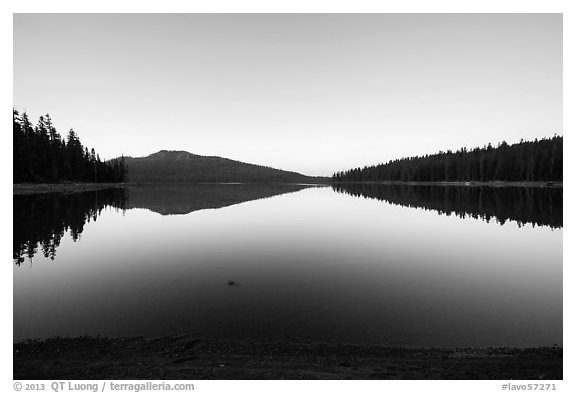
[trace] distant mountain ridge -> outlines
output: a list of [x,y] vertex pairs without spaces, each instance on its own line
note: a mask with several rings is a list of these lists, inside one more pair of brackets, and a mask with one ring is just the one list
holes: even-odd
[[328,178],[306,176],[302,174],[233,160],[215,156],[203,156],[190,153],[186,151],[174,151],[163,150],[141,158],[124,157],[128,172],[128,181],[138,183],[203,183],[226,182],[273,182],[306,183],[325,182]]

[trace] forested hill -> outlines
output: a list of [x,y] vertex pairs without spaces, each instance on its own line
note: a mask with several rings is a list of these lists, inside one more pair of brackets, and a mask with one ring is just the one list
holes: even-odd
[[126,157],[125,161],[127,166],[129,181],[137,183],[203,183],[226,182],[279,182],[302,183],[314,183],[325,179],[310,177],[294,172],[285,171],[263,166],[254,165],[219,157],[197,155],[184,151],[169,151],[163,150],[145,157],[139,158]]
[[332,180],[338,182],[391,181],[419,181],[423,182],[440,181],[563,181],[563,136],[556,136],[532,141],[524,141],[510,145],[505,142],[500,143],[496,148],[490,145],[470,150],[463,148],[455,152],[449,151],[430,155],[392,160],[384,164],[338,172],[333,175]]

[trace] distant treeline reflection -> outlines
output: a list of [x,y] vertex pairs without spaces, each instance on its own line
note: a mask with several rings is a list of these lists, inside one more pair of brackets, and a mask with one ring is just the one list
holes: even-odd
[[516,221],[520,227],[527,224],[534,226],[547,226],[553,228],[563,228],[563,189],[554,187],[507,187],[473,186],[419,185],[349,183],[347,184],[336,184],[332,186],[335,191],[355,196],[375,199],[397,205],[437,211],[441,214],[450,215],[454,214],[462,218],[471,217],[489,222],[494,219],[501,224],[511,221]]
[[59,245],[64,234],[69,231],[73,240],[78,240],[87,222],[95,221],[103,209],[107,206],[122,210],[126,209],[128,200],[126,190],[119,188],[73,193],[48,193],[28,195],[13,195],[13,259],[17,265],[23,264],[25,257],[32,258],[40,249],[46,258],[55,259],[56,249]]

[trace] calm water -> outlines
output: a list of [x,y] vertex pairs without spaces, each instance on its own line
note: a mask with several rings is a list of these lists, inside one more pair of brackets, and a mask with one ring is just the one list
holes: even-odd
[[201,185],[192,187],[134,188],[81,193],[14,196],[14,339],[88,335],[116,336],[194,334],[217,337],[295,339],[419,346],[530,346],[562,344],[562,189],[405,186],[358,186],[334,187],[218,185]]

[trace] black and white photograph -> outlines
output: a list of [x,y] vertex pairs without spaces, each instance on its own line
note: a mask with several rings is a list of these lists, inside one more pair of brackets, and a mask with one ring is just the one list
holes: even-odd
[[[560,390],[564,374],[563,137],[563,13],[235,13],[116,13],[14,12],[13,19],[12,246],[12,377],[23,390],[55,391],[55,387],[25,384],[32,381],[86,381],[129,381],[180,381],[183,391],[202,390],[200,380],[376,380],[497,381],[492,390]],[[58,391],[74,391],[73,383]]]

